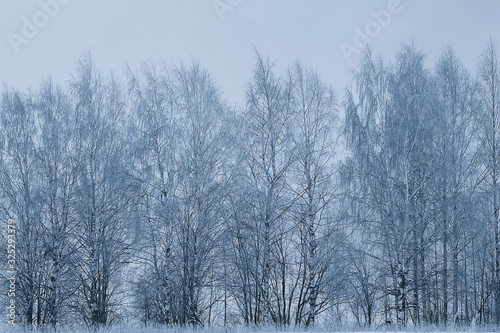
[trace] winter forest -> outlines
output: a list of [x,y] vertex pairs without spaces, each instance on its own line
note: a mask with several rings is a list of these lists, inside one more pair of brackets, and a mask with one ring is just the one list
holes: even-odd
[[[1,290],[2,323],[12,319],[22,327],[41,329],[73,326],[95,328],[134,323],[142,327],[197,327],[241,325],[251,327],[374,327],[500,325],[500,62],[493,40],[483,49],[476,68],[466,68],[451,47],[445,47],[436,63],[428,63],[424,51],[414,44],[405,44],[388,60],[368,50],[352,71],[352,81],[344,91],[334,91],[319,73],[297,61],[280,74],[269,57],[256,51],[253,75],[247,79],[245,105],[232,105],[220,91],[213,76],[198,63],[149,63],[112,76],[96,66],[90,53],[80,56],[69,80],[61,85],[49,79],[42,80],[39,86],[20,90],[3,85],[0,103],[0,162]],[[8,316],[11,303],[15,303],[14,315]]]

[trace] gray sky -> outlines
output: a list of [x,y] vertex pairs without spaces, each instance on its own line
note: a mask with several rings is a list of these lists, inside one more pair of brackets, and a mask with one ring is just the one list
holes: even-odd
[[58,82],[62,83],[69,79],[79,56],[89,50],[98,67],[107,72],[112,71],[122,76],[126,63],[136,70],[141,60],[174,62],[197,60],[211,72],[226,98],[232,103],[244,101],[244,92],[254,66],[254,47],[272,59],[278,72],[282,72],[296,59],[317,69],[323,79],[331,83],[339,95],[343,95],[343,89],[350,81],[349,68],[356,65],[356,48],[369,40],[375,53],[393,57],[402,42],[413,40],[427,55],[428,64],[433,66],[445,45],[451,45],[469,69],[475,70],[478,59],[490,36],[500,45],[500,1],[430,0],[314,0],[153,0],[141,1],[119,0],[50,0],[24,1],[4,0],[0,17],[0,81],[21,89],[38,85],[41,79],[50,75]]

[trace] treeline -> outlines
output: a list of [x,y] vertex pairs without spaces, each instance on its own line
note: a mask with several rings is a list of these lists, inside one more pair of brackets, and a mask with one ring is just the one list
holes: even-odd
[[[31,327],[57,327],[79,323],[93,328],[134,321],[146,325],[250,325],[311,326],[322,323],[372,325],[441,324],[500,324],[500,154],[500,70],[495,46],[491,41],[481,56],[476,75],[471,74],[449,47],[444,51],[433,69],[426,67],[424,54],[411,44],[403,46],[392,62],[376,59],[368,49],[341,101],[315,71],[296,63],[283,75],[276,74],[270,61],[257,53],[255,69],[246,89],[246,105],[232,108],[224,99],[209,73],[198,65],[144,64],[138,71],[127,69],[123,82],[96,69],[89,55],[81,57],[70,82],[61,87],[47,79],[35,90],[20,91],[5,86],[0,103],[0,211],[2,226],[3,267],[7,267],[8,219],[16,221],[15,298],[16,322]],[[2,304],[8,306],[11,301],[7,269],[2,271]]]

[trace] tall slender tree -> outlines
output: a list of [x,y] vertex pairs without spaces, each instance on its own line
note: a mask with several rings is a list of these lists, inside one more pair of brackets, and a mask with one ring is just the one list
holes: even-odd
[[292,86],[291,103],[293,124],[295,128],[294,139],[295,170],[295,188],[297,199],[297,211],[301,243],[300,249],[305,249],[301,252],[307,277],[307,284],[306,291],[309,310],[305,321],[306,325],[314,326],[316,315],[321,310],[320,293],[324,287],[325,272],[331,259],[327,255],[328,248],[324,242],[328,241],[327,227],[329,210],[332,206],[333,192],[333,157],[335,146],[333,137],[335,113],[335,99],[333,90],[320,80],[316,72],[304,68],[297,62],[290,70],[290,79]]
[[500,68],[498,62],[498,56],[495,45],[491,40],[484,52],[483,52],[479,66],[479,77],[481,84],[481,89],[484,113],[480,121],[482,150],[484,154],[482,167],[484,168],[484,187],[487,195],[490,214],[487,215],[493,236],[493,269],[492,280],[494,300],[494,321],[500,325],[500,221],[499,217],[500,211],[500,199],[499,194],[500,178],[500,165],[498,161],[500,160]]
[[38,144],[37,155],[39,166],[37,171],[39,175],[41,188],[41,204],[43,235],[43,250],[46,279],[43,284],[45,305],[43,310],[42,323],[48,324],[55,329],[62,323],[69,311],[70,301],[76,287],[74,272],[75,266],[74,257],[76,245],[74,241],[74,194],[76,179],[74,172],[75,160],[73,149],[75,143],[73,135],[74,125],[71,102],[60,86],[55,86],[51,79],[43,82],[37,95],[34,104],[36,115],[40,125],[40,136]]
[[77,306],[85,323],[91,327],[102,327],[108,325],[116,318],[121,300],[120,296],[122,280],[120,273],[128,259],[130,242],[127,234],[130,210],[128,206],[131,199],[129,187],[130,182],[127,175],[123,142],[124,110],[124,103],[118,83],[112,79],[107,82],[94,66],[89,55],[81,58],[71,86],[75,103],[76,135],[77,143],[75,149],[77,156],[77,180],[75,197],[79,200],[75,210],[77,217],[78,268],[77,273],[80,283]]
[[41,323],[41,305],[43,301],[40,288],[44,273],[42,253],[42,231],[40,211],[40,189],[37,176],[36,144],[37,138],[37,129],[31,94],[24,95],[17,91],[6,88],[3,93],[1,106],[2,138],[1,181],[3,205],[2,210],[3,216],[14,220],[16,225],[16,241],[15,245],[16,253],[16,312],[20,322],[30,327]]
[[257,53],[257,62],[252,79],[247,92],[247,109],[246,113],[247,129],[247,143],[244,149],[247,159],[248,177],[247,181],[251,192],[255,193],[252,216],[255,230],[258,234],[254,238],[262,245],[258,246],[261,252],[260,261],[255,269],[256,279],[258,287],[258,295],[255,300],[259,303],[257,312],[261,322],[268,324],[277,319],[271,304],[270,286],[271,272],[274,267],[271,257],[272,247],[284,239],[276,238],[276,233],[284,222],[284,214],[289,210],[290,204],[285,193],[287,173],[292,162],[290,130],[289,86],[273,74],[272,64]]

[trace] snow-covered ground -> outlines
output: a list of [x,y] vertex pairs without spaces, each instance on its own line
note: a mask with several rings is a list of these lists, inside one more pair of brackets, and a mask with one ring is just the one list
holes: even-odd
[[[461,332],[466,333],[472,332],[485,333],[496,333],[500,332],[499,328],[493,327],[463,327],[459,328],[447,327],[409,327],[405,329],[390,328],[368,329],[364,330],[359,328],[354,329],[342,328],[318,328],[305,330],[300,328],[279,329],[279,328],[260,329],[241,326],[239,327],[219,327],[197,328],[196,329],[175,327],[171,328],[160,327],[156,328],[149,327],[117,326],[110,328],[101,330],[98,332],[115,333],[189,333],[193,332],[200,333],[295,333],[388,333],[457,333]],[[50,330],[29,330],[25,329],[20,326],[13,326],[9,324],[0,324],[0,333],[37,332],[53,332]],[[75,327],[60,328],[56,332],[65,333],[94,333],[95,331],[88,329]]]

